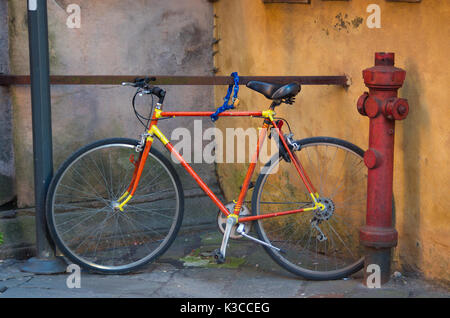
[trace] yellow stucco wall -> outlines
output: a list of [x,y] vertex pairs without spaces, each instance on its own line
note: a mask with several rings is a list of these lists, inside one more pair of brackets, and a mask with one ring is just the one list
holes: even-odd
[[[394,253],[394,267],[401,270],[412,270],[423,273],[425,277],[448,284],[450,280],[448,273],[450,257],[450,220],[447,203],[449,187],[449,153],[450,143],[448,105],[449,96],[450,16],[450,1],[426,0],[419,4],[387,2],[383,0],[333,1],[312,0],[310,5],[296,4],[265,4],[260,0],[221,0],[215,3],[216,23],[216,37],[221,39],[216,48],[215,63],[220,75],[228,75],[235,70],[241,75],[347,75],[353,80],[349,90],[333,86],[304,86],[293,106],[283,105],[277,109],[277,114],[289,119],[297,138],[322,135],[345,139],[365,149],[368,144],[368,119],[357,112],[356,102],[361,93],[367,90],[362,79],[361,70],[374,65],[374,52],[396,52],[396,65],[408,71],[406,81],[398,96],[409,99],[410,111],[408,118],[396,124],[394,187],[396,202],[396,227],[399,233],[399,243]],[[219,164],[217,170],[227,199],[236,199],[238,186],[242,181],[242,165],[232,167],[228,164]],[[264,97],[243,87],[240,92],[241,110],[263,110],[270,104]],[[370,14],[366,10],[369,4],[378,4],[381,9],[381,28],[369,29],[365,23]],[[217,122],[218,128],[249,126],[248,119],[222,119]],[[223,87],[217,87],[215,93],[217,105],[221,104],[225,91]],[[255,127],[261,124],[258,119],[250,123]]]

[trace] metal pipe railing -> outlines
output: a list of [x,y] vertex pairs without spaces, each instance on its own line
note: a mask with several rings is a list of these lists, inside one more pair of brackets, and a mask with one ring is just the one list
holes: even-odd
[[[229,85],[234,83],[232,76],[176,76],[154,75],[52,75],[50,78],[50,84],[55,85],[119,85],[123,82],[131,82],[138,77],[152,77],[156,79],[152,84],[159,85]],[[277,83],[284,83],[297,82],[302,85],[334,85],[346,87],[350,86],[350,81],[348,77],[344,75],[338,76],[240,76],[239,81],[240,85],[245,85],[250,81],[259,81]],[[31,83],[30,76],[26,75],[16,75],[0,74],[0,85],[6,86],[15,85],[28,85]]]

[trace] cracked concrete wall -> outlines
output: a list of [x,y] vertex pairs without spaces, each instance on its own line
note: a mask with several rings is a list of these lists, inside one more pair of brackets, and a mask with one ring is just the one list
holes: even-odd
[[[141,1],[123,0],[100,1],[74,0],[68,1],[54,0],[48,2],[50,65],[51,74],[66,75],[73,74],[77,75],[109,74],[113,75],[148,74],[177,75],[211,75],[213,64],[211,45],[213,33],[213,6],[208,1],[200,0],[179,1],[173,0],[164,1],[150,0]],[[117,86],[52,86],[52,120],[54,159],[55,169],[75,150],[84,144],[107,137],[124,137],[137,138],[144,130],[135,117],[131,105],[131,98],[136,90]],[[30,94],[29,87],[12,87],[14,115],[14,139],[16,163],[18,206],[23,207],[33,206],[33,173],[32,150]],[[10,15],[11,70],[13,74],[29,74],[26,1],[9,1]],[[213,88],[209,86],[166,86],[167,94],[164,110],[213,110]],[[73,3],[81,7],[81,27],[72,29],[65,25],[69,15],[66,11],[67,5]],[[214,165],[194,164],[195,168],[208,184],[218,191]],[[161,130],[166,133],[177,127],[193,128],[193,118],[165,121],[161,122]],[[184,171],[180,171],[185,189],[197,188]],[[204,119],[203,129],[213,126],[211,120]]]
[[[12,142],[12,122],[11,104],[9,88],[0,86],[0,206],[12,200],[15,194],[14,189],[14,160]],[[9,60],[8,51],[9,47],[8,30],[8,3],[5,1],[0,1],[0,73],[9,73]]]

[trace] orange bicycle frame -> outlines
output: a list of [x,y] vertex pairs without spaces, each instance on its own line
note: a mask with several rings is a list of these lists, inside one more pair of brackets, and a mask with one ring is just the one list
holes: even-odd
[[[122,211],[124,205],[131,199],[135,192],[153,142],[153,136],[155,136],[162,142],[165,147],[180,163],[184,168],[194,179],[200,187],[217,206],[224,215],[228,217],[235,217],[238,222],[247,222],[267,218],[310,211],[320,208],[322,204],[317,202],[318,194],[295,153],[291,151],[286,141],[283,137],[282,131],[275,123],[273,117],[274,113],[273,110],[253,112],[225,112],[217,115],[223,117],[263,117],[265,120],[259,134],[256,151],[253,155],[244,180],[237,200],[233,212],[230,212],[201,178],[192,168],[170,142],[162,133],[157,126],[158,120],[162,118],[189,117],[210,117],[215,112],[164,112],[157,108],[154,113],[150,124],[146,140],[145,146],[141,153],[140,158],[136,161],[132,161],[135,166],[135,168],[131,182],[127,190],[118,201],[120,203],[119,207]],[[292,162],[313,199],[314,207],[283,211],[254,216],[238,217],[246,195],[250,186],[250,182],[256,167],[256,163],[260,153],[260,149],[266,138],[268,129],[272,125],[277,133]]]

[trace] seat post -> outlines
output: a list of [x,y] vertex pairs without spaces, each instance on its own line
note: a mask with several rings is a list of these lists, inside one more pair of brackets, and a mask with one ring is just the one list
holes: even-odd
[[273,101],[270,106],[270,109],[273,110],[275,109],[275,107],[280,105],[282,103],[279,101]]

